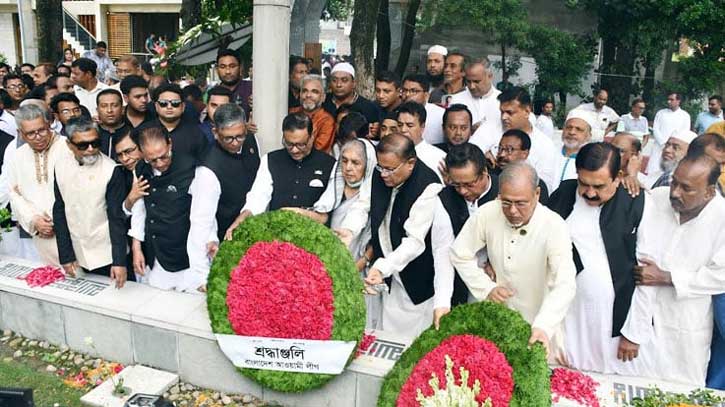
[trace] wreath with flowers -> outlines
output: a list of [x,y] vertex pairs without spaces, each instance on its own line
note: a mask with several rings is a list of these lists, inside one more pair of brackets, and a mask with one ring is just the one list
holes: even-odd
[[378,407],[490,406],[495,407],[527,407],[551,405],[550,374],[546,361],[545,351],[541,345],[528,346],[531,328],[519,313],[499,304],[488,302],[480,302],[454,308],[449,315],[441,320],[440,330],[430,328],[421,334],[403,354],[385,378],[378,401]]
[[[350,253],[341,241],[326,227],[307,218],[288,211],[273,211],[249,218],[236,229],[231,240],[222,243],[212,265],[207,285],[207,302],[212,331],[216,334],[296,339],[332,340],[359,342],[363,336],[366,310],[362,292],[363,286]],[[335,375],[240,368],[241,373],[268,388],[284,392],[299,392],[322,386]]]

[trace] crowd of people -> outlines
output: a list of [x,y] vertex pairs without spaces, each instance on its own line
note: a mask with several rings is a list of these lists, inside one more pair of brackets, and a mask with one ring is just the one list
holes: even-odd
[[120,289],[128,279],[160,288],[204,295],[210,265],[219,247],[248,217],[272,210],[290,210],[329,226],[350,249],[365,285],[368,327],[413,336],[440,322],[453,307],[473,301],[494,301],[519,311],[532,326],[530,343],[542,342],[552,362],[601,373],[634,375],[725,388],[725,205],[721,169],[725,161],[725,126],[720,95],[709,98],[709,107],[692,124],[677,92],[669,95],[667,108],[658,111],[651,125],[644,115],[645,100],[633,99],[631,112],[621,116],[608,106],[608,91],[597,89],[592,101],[571,109],[560,132],[552,121],[553,102],[545,102],[540,116],[533,115],[531,96],[517,86],[494,87],[491,62],[438,46],[429,48],[425,74],[377,73],[373,101],[357,93],[355,67],[340,61],[323,73],[314,71],[305,58],[289,58],[289,113],[282,122],[281,149],[261,154],[252,117],[252,82],[243,79],[244,63],[234,50],[220,50],[215,64],[220,83],[206,88],[193,84],[183,86],[144,70],[132,55],[114,62],[117,84],[108,86],[101,77],[104,62],[86,57],[14,71],[1,65],[0,116],[0,206],[11,208],[12,216],[0,246],[1,253],[61,266],[66,274],[93,273],[110,276]]

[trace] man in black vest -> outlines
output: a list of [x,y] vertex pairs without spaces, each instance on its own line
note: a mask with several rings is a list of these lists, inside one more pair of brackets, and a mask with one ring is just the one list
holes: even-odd
[[574,247],[573,254],[577,272],[577,293],[565,320],[567,360],[575,368],[609,374],[632,374],[632,364],[624,363],[637,357],[638,345],[631,342],[620,333],[627,317],[635,288],[633,271],[637,263],[636,250],[639,224],[645,209],[645,198],[643,193],[633,198],[619,181],[620,151],[607,143],[591,143],[581,148],[575,162],[578,180],[564,180],[548,202],[548,206],[567,221]]
[[[531,141],[530,137],[525,131],[517,129],[511,129],[504,132],[499,142],[498,146],[494,148],[496,155],[496,167],[492,169],[492,174],[499,175],[507,165],[513,162],[525,162],[529,156],[531,145]],[[543,180],[540,177],[538,185],[540,189],[539,202],[545,205],[549,198],[548,188]]]
[[242,108],[234,103],[227,103],[216,109],[214,115],[214,126],[215,143],[210,148],[201,164],[197,167],[194,180],[189,191],[192,196],[192,202],[190,215],[191,225],[187,242],[187,248],[191,270],[204,276],[208,275],[211,260],[217,252],[219,243],[227,229],[239,214],[246,201],[246,196],[254,181],[260,162],[257,142],[253,134],[248,136]]
[[249,216],[287,207],[312,208],[326,188],[335,160],[332,156],[314,149],[314,138],[312,134],[312,123],[309,117],[302,113],[292,113],[285,117],[282,126],[283,133],[282,142],[284,148],[265,154],[261,159],[254,183],[246,197],[246,201],[241,211],[225,233],[225,240],[231,240],[233,231]]
[[149,188],[145,197],[135,203],[132,212],[132,227],[129,233],[134,239],[132,250],[135,273],[144,277],[140,280],[160,289],[173,289],[177,291],[200,292],[207,281],[190,271],[186,246],[190,225],[190,211],[192,198],[188,191],[195,173],[195,159],[180,152],[172,152],[173,144],[170,136],[159,127],[150,127],[140,131],[139,143],[145,162],[139,163],[136,168],[136,174],[148,181]]
[[[470,143],[451,146],[445,159],[445,163],[448,170],[448,185],[440,192],[439,197],[441,205],[436,212],[435,226],[439,217],[446,228],[451,230],[446,234],[451,237],[445,246],[450,247],[454,240],[469,217],[476,213],[480,206],[497,198],[498,192],[498,176],[490,175],[487,169],[485,156],[478,146]],[[452,302],[453,306],[467,303],[469,296],[468,290],[459,275],[456,272]],[[487,257],[483,251],[480,259],[484,264]]]
[[369,202],[361,197],[359,206],[354,207],[343,222],[341,234],[343,241],[361,230],[368,218],[368,207],[372,230],[371,244],[373,249],[372,265],[365,280],[367,285],[376,286],[386,282],[388,286],[383,298],[383,329],[407,336],[415,337],[430,326],[435,310],[441,313],[450,308],[453,275],[451,267],[449,275],[436,275],[431,229],[437,196],[442,187],[435,172],[418,160],[413,142],[399,134],[392,134],[383,139],[376,147],[378,164],[373,175]]

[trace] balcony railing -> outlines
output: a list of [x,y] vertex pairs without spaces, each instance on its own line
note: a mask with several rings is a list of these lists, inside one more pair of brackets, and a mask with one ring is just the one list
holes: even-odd
[[72,16],[67,10],[63,9],[63,27],[86,51],[95,48],[96,42],[95,37]]

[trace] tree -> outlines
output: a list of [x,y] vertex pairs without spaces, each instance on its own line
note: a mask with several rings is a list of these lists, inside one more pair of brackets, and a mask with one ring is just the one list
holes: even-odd
[[419,8],[421,4],[421,0],[409,0],[406,18],[404,24],[404,30],[398,59],[395,70],[398,75],[402,77],[406,70],[410,55],[410,53],[416,29],[416,21]]
[[181,8],[180,13],[182,24],[182,31],[186,31],[200,23],[202,18],[202,7],[201,0],[182,0]]
[[366,1],[355,1],[353,15],[354,15],[351,29],[350,38],[352,57],[356,72],[357,89],[358,93],[368,98],[372,98],[374,86],[374,44],[379,6],[381,0],[370,0]]
[[62,10],[62,4],[61,0],[36,0],[36,12],[38,28],[37,33],[38,37],[39,61],[44,62],[50,62],[54,63],[62,58],[63,52],[62,35],[62,24],[57,23],[63,19]]
[[429,13],[431,23],[450,28],[469,28],[482,31],[490,43],[498,45],[502,55],[501,66],[504,74],[508,74],[507,52],[512,48],[523,48],[526,44],[526,34],[529,26],[527,13],[520,0],[442,0],[435,2],[431,2],[425,13]]
[[581,81],[588,74],[592,67],[597,43],[592,36],[580,36],[561,31],[547,26],[536,25],[531,27],[527,37],[529,46],[525,49],[536,61],[536,72],[537,76],[536,91],[536,97],[548,99],[558,95],[560,100],[559,106],[566,106],[566,98],[568,94],[574,94],[582,96]]
[[376,72],[388,70],[391,46],[391,37],[389,13],[389,0],[381,0],[378,12],[377,30],[376,37],[377,41],[376,56]]

